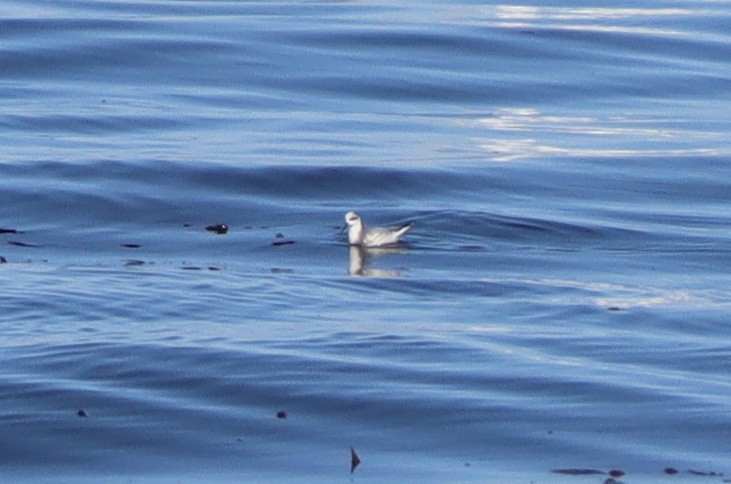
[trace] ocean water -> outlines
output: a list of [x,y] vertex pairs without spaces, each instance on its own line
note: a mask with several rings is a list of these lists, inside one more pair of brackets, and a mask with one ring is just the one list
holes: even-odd
[[[358,482],[603,483],[613,469],[618,483],[727,482],[731,477],[731,334],[731,3],[720,1],[478,3],[405,2],[25,0],[0,5],[0,331],[0,480],[10,482]],[[371,225],[415,223],[401,247],[366,251],[348,247],[340,229],[347,210],[357,210]],[[351,447],[362,461],[351,474]],[[205,230],[226,223],[226,235]]]

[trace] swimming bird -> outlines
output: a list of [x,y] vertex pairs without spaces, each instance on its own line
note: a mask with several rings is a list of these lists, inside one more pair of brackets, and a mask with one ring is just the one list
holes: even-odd
[[414,225],[410,223],[397,227],[366,227],[359,215],[352,211],[345,213],[345,220],[348,233],[348,240],[350,245],[360,246],[365,248],[376,247],[393,246],[399,242],[399,238]]

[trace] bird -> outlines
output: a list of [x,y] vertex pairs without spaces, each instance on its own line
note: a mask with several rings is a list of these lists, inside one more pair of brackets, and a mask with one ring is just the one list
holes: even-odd
[[345,213],[345,219],[346,225],[343,230],[347,228],[348,234],[348,241],[350,245],[367,248],[393,246],[399,242],[399,238],[411,228],[414,224],[410,223],[396,227],[366,227],[359,215],[352,211]]

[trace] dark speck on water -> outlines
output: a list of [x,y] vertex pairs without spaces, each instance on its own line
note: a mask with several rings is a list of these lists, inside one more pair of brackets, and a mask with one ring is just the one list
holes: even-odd
[[721,477],[725,474],[719,472],[713,471],[702,471],[690,469],[687,472],[692,475],[696,476],[715,477]]
[[350,447],[351,455],[351,464],[350,473],[352,474],[361,463],[361,460],[354,448]]
[[555,469],[551,471],[553,473],[567,475],[603,475],[607,473],[601,470],[582,468],[566,468],[564,469]]
[[14,240],[10,240],[9,242],[8,240],[8,244],[19,247],[30,248],[37,248],[41,247],[40,245],[36,244],[19,241]]
[[294,270],[290,268],[271,268],[270,271],[271,273],[280,274],[290,274],[294,273]]
[[227,233],[229,229],[228,225],[224,224],[213,224],[215,225],[210,225],[206,227],[206,230],[211,232],[215,232],[217,234],[225,234]]

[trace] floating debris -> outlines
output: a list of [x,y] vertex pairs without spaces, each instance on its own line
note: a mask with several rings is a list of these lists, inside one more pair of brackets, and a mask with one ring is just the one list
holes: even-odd
[[125,243],[120,245],[122,246],[120,247],[127,248],[140,248],[141,246],[140,244],[134,243]]
[[0,228],[0,234],[22,234],[25,232],[15,229],[10,229]]
[[271,273],[277,274],[281,273],[288,274],[294,273],[294,271],[293,269],[285,268],[272,268],[270,269]]
[[624,476],[626,473],[623,471],[619,469],[615,469],[611,470],[607,473],[612,477],[616,477],[616,478]]
[[722,473],[711,471],[701,471],[689,469],[687,472],[692,475],[696,476],[715,477],[722,477],[725,475]]
[[555,469],[551,470],[552,473],[568,475],[602,475],[606,472],[594,469],[570,468],[566,469]]
[[483,246],[479,245],[461,245],[457,248],[461,251],[483,251],[487,249]]
[[82,409],[81,409],[77,411],[77,416],[80,417],[84,417],[84,418],[88,416],[84,410]]
[[678,469],[677,469],[673,467],[668,467],[664,469],[664,472],[669,475],[674,475],[679,473]]
[[225,234],[227,233],[229,229],[228,225],[221,223],[218,224],[210,225],[206,227],[206,231],[214,232],[218,234]]
[[285,411],[281,410],[279,411],[278,411],[276,415],[278,419],[285,419],[287,418],[287,414]]
[[213,266],[209,266],[208,269],[210,271],[220,271],[221,269],[217,267]]
[[185,270],[194,271],[198,271],[202,270],[202,268],[198,266],[183,266],[182,269]]
[[357,454],[354,448],[350,447],[351,453],[351,471],[350,469],[351,474],[352,474],[361,462],[361,460]]
[[127,260],[123,265],[124,267],[141,266],[145,264],[145,261],[141,260],[137,260],[131,259],[133,260]]
[[1,256],[0,257],[0,263],[7,263],[7,259],[5,257]]
[[271,245],[273,246],[277,246],[290,245],[295,243],[294,240],[286,240],[284,234],[280,232],[275,234],[275,239],[272,243]]
[[34,248],[38,248],[41,247],[40,245],[28,243],[13,240],[9,240],[11,241],[8,241],[8,244],[20,247]]

